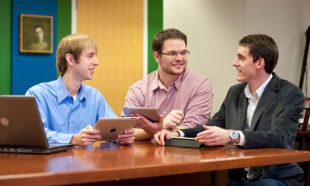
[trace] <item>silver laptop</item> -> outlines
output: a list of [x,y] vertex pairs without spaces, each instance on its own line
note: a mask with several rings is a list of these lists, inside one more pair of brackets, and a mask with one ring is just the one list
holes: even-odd
[[38,109],[36,103],[35,97],[31,96],[1,95],[0,98],[0,152],[27,153],[51,153],[63,151],[71,149],[74,146],[71,144],[49,144],[47,140],[45,132],[43,127]]

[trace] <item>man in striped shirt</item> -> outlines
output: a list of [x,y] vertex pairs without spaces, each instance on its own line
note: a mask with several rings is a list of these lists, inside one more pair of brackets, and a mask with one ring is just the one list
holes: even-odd
[[157,108],[161,115],[159,122],[153,122],[142,115],[138,113],[132,113],[131,116],[136,116],[140,117],[138,124],[139,128],[135,128],[135,140],[148,140],[152,138],[154,134],[163,129],[180,129],[191,128],[205,123],[209,120],[212,109],[212,85],[209,79],[205,76],[191,70],[187,69],[187,63],[189,52],[187,49],[187,35],[176,29],[165,29],[154,36],[152,44],[153,54],[155,59],[158,64],[158,69],[139,81],[135,83],[130,87],[126,96],[124,106],[139,107],[148,107]]

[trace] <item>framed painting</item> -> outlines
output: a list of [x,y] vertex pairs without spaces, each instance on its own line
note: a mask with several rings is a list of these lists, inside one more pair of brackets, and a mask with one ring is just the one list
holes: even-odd
[[35,15],[21,14],[20,17],[20,52],[27,53],[52,53],[53,51],[53,17],[51,16]]

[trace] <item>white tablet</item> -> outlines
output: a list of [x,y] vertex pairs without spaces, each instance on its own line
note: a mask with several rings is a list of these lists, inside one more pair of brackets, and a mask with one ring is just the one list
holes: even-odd
[[159,119],[160,114],[159,113],[158,109],[153,108],[141,107],[132,107],[124,106],[123,109],[123,111],[126,117],[129,117],[130,113],[137,113],[142,115],[148,119],[153,122],[157,122]]
[[100,130],[101,138],[101,140],[116,140],[116,139],[118,135],[123,133],[126,130],[132,129],[136,124],[139,119],[139,117],[120,117],[118,118],[99,118],[95,125],[94,124],[94,129]]

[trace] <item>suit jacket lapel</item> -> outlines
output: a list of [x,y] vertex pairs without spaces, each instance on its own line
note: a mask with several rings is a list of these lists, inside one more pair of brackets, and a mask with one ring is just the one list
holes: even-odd
[[275,99],[276,93],[275,93],[279,86],[280,80],[280,78],[274,73],[273,72],[273,77],[272,79],[266,87],[261,96],[257,106],[253,115],[250,127],[250,129],[248,130],[252,131],[254,130],[256,126],[258,121],[266,107]]
[[247,122],[246,121],[246,117],[245,113],[247,113],[247,99],[244,93],[245,92],[241,92],[239,96],[239,100],[238,115],[238,124],[237,129],[242,130],[246,129]]

